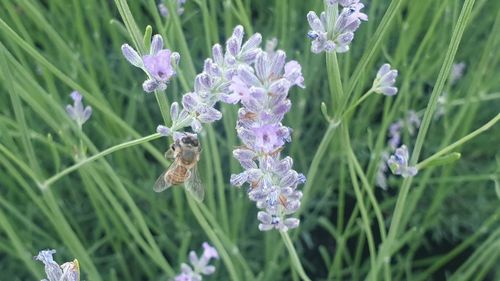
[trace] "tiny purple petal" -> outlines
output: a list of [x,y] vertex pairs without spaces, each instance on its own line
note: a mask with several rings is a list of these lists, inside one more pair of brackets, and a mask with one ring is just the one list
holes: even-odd
[[172,133],[171,129],[163,125],[158,125],[156,131],[161,135],[166,137],[171,135]]
[[213,247],[211,246],[206,242],[205,241],[202,245],[203,249],[204,249],[203,256],[208,260],[212,258],[218,259],[219,257],[217,250]]
[[142,58],[139,55],[132,47],[127,44],[123,44],[121,48],[122,52],[122,53],[128,62],[135,66],[140,68],[144,66]]
[[156,55],[159,51],[163,49],[163,39],[161,35],[157,34],[153,36],[150,47],[150,55]]

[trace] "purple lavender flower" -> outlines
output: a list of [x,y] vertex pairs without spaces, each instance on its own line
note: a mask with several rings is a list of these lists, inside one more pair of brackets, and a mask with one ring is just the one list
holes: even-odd
[[84,108],[82,101],[83,98],[79,92],[75,91],[73,91],[70,95],[74,102],[73,106],[71,105],[67,105],[66,107],[66,111],[70,118],[74,120],[78,125],[80,127],[89,119],[92,113],[92,109],[89,105]]
[[407,177],[411,177],[416,175],[418,171],[417,171],[416,167],[408,166],[409,157],[409,153],[407,148],[404,144],[400,148],[396,149],[395,154],[391,155],[387,163],[393,174],[400,175],[405,178]]
[[[166,18],[170,17],[169,16],[169,11],[164,2],[163,1],[157,5],[160,15]],[[176,12],[179,16],[183,14],[184,12],[184,5],[186,1],[187,0],[177,0],[176,3]]]
[[416,132],[416,131],[420,126],[421,121],[420,118],[416,112],[412,110],[409,110],[405,118],[396,121],[389,126],[389,139],[388,143],[391,149],[394,150],[400,145],[402,136],[402,130],[406,128],[410,136],[413,136]]
[[402,120],[398,120],[390,125],[389,128],[389,136],[390,138],[388,142],[390,147],[394,150],[395,149],[398,147],[401,141],[401,128],[402,130],[404,124]]
[[172,52],[168,49],[163,49],[163,38],[158,34],[153,37],[149,54],[145,55],[141,57],[132,47],[127,44],[123,44],[121,48],[124,56],[131,64],[142,69],[148,76],[148,79],[143,84],[144,91],[149,93],[157,90],[161,91],[165,90],[170,79],[176,74],[175,69],[178,64],[180,56],[177,52]]
[[[329,1],[327,8],[327,12],[322,12],[318,18],[317,14],[313,11],[311,11],[306,15],[311,29],[307,35],[312,41],[311,46],[311,50],[313,53],[330,52],[334,51],[338,53],[347,52],[349,49],[349,45],[352,41],[354,37],[354,33],[359,27],[362,21],[367,21],[368,19],[367,15],[359,11],[365,6],[357,0],[349,0],[345,1]],[[339,15],[334,14],[333,6],[337,3],[339,3],[344,7]],[[334,21],[332,17],[336,19],[333,26],[328,26],[330,22]]]
[[229,88],[234,92],[225,96],[226,102],[239,103],[243,106],[238,110],[238,119],[236,129],[239,137],[242,141],[244,146],[233,151],[233,155],[246,171],[231,176],[231,184],[238,186],[248,183],[250,187],[248,193],[250,200],[255,201],[258,208],[264,210],[257,215],[260,222],[259,229],[263,231],[274,229],[286,231],[299,225],[299,219],[286,217],[297,211],[300,206],[301,192],[296,189],[298,185],[305,182],[305,177],[292,169],[293,161],[290,157],[281,158],[280,153],[286,142],[291,142],[291,129],[282,124],[283,116],[291,109],[291,103],[287,96],[291,87],[295,86],[304,87],[300,64],[295,61],[286,62],[286,55],[283,51],[279,50],[271,54],[261,50],[256,56],[253,67],[239,66]]
[[[228,103],[235,103],[247,97],[252,90],[244,88],[245,84],[235,78],[239,68],[250,68],[250,65],[254,62],[257,55],[261,50],[259,46],[262,40],[261,35],[257,33],[250,36],[246,42],[243,43],[244,31],[242,26],[236,26],[231,37],[226,42],[226,48],[225,53],[221,45],[215,44],[212,49],[212,57],[205,60],[203,72],[196,76],[194,86],[194,91],[184,94],[182,101],[183,109],[189,117],[190,125],[194,132],[200,132],[202,129],[202,124],[214,122],[222,118],[221,112],[215,109],[215,105],[220,101]],[[236,79],[233,84],[233,78]]]
[[199,258],[193,250],[189,254],[189,258],[191,266],[182,262],[181,267],[181,273],[174,278],[175,281],[202,281],[202,275],[210,275],[214,273],[216,268],[213,266],[208,264],[211,259],[218,259],[219,257],[218,253],[215,248],[204,242],[202,246],[204,250],[201,256]]
[[43,262],[45,266],[45,271],[47,278],[41,281],[79,281],[80,272],[79,269],[79,262],[75,259],[74,261],[65,263],[60,266],[53,259],[53,255],[57,252],[54,250],[44,250],[40,251],[38,255],[33,258]]
[[377,73],[377,75],[373,83],[372,90],[377,93],[389,96],[392,96],[396,94],[398,90],[394,85],[398,75],[398,71],[394,69],[390,69],[390,65],[386,63],[381,66]]

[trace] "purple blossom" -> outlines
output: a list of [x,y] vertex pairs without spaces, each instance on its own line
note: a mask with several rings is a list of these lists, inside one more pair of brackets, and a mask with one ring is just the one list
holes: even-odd
[[405,118],[396,121],[389,126],[389,139],[388,143],[392,150],[394,150],[400,145],[402,136],[402,129],[406,129],[411,137],[416,133],[416,131],[420,126],[421,121],[420,118],[416,112],[412,110],[409,110]]
[[249,186],[248,195],[251,201],[255,201],[258,208],[266,211],[259,212],[258,218],[261,223],[258,228],[263,231],[273,229],[284,231],[298,226],[299,219],[286,217],[297,211],[300,206],[302,192],[297,190],[297,186],[305,182],[305,177],[292,169],[293,161],[290,157],[281,158],[280,153],[286,142],[291,142],[291,129],[281,124],[285,114],[291,107],[291,103],[288,97],[288,92],[292,86],[305,87],[300,65],[295,61],[286,62],[286,55],[283,51],[279,50],[271,54],[263,51],[256,55],[253,67],[240,66],[232,80],[230,88],[234,92],[228,95],[228,99],[243,106],[238,110],[238,119],[236,129],[239,137],[242,141],[244,146],[234,150],[233,154],[245,170],[239,174],[232,174],[230,183],[238,187],[248,182]]
[[78,125],[80,127],[89,119],[92,113],[92,109],[89,105],[84,108],[82,101],[83,98],[79,92],[75,91],[73,91],[70,95],[74,102],[73,106],[71,105],[67,105],[66,107],[66,111],[70,118],[74,120]]
[[[246,42],[243,41],[244,31],[242,26],[236,26],[231,37],[226,40],[226,50],[219,44],[215,44],[212,49],[212,57],[205,60],[203,71],[195,77],[194,86],[194,90],[183,95],[181,115],[184,114],[177,124],[175,129],[178,129],[186,126],[190,126],[194,132],[201,132],[203,124],[211,123],[222,118],[222,113],[214,107],[220,101],[232,104],[249,99],[253,99],[256,94],[253,89],[248,89],[245,82],[235,78],[240,68],[250,68],[254,62],[257,54],[261,52],[260,46],[262,39],[261,35],[257,33],[250,36]],[[292,69],[290,72],[290,77],[296,79],[300,79],[296,74],[301,69]]]
[[67,262],[61,265],[61,266],[53,260],[53,255],[57,252],[54,250],[44,250],[40,251],[38,255],[34,257],[35,260],[42,261],[45,266],[45,271],[47,278],[41,281],[79,281],[80,272],[79,269],[79,264],[76,259],[71,262]]
[[401,141],[401,128],[402,130],[404,124],[402,120],[398,120],[390,125],[389,128],[389,136],[390,138],[388,142],[389,146],[394,150],[398,147]]
[[215,248],[204,242],[202,246],[204,250],[201,256],[199,258],[193,250],[189,254],[189,259],[191,266],[182,262],[181,267],[181,273],[174,278],[175,281],[202,281],[202,275],[210,275],[214,273],[216,268],[208,263],[213,259],[218,259],[219,257],[218,253]]
[[142,69],[148,76],[148,79],[143,84],[143,88],[145,92],[164,91],[167,87],[167,85],[170,80],[176,73],[175,69],[179,63],[180,55],[176,52],[172,52],[168,49],[163,49],[163,38],[158,34],[153,36],[149,54],[141,56],[130,46],[127,44],[123,44],[121,48],[124,56],[131,64]]
[[377,75],[373,83],[372,90],[377,93],[389,96],[393,96],[397,93],[398,89],[394,85],[399,72],[395,69],[390,69],[390,65],[386,63],[381,66],[377,73]]
[[[169,16],[169,11],[164,2],[163,1],[157,5],[160,15],[166,18],[170,17]],[[183,14],[184,12],[184,5],[186,1],[187,0],[177,0],[176,3],[176,12],[179,16]]]
[[[312,41],[311,46],[311,50],[313,53],[330,52],[334,51],[338,53],[347,52],[349,49],[349,45],[354,38],[354,33],[359,27],[362,21],[368,21],[368,16],[360,11],[365,6],[357,0],[338,1],[334,0],[329,2],[330,6],[327,6],[327,12],[322,12],[319,17],[314,11],[310,11],[307,15],[308,22],[311,28],[307,35]],[[344,7],[338,16],[334,14],[333,5],[339,3]],[[334,26],[329,26],[328,24],[333,21],[332,17],[335,19]]]
[[407,148],[404,144],[400,148],[396,149],[395,154],[391,155],[387,163],[388,167],[391,169],[392,173],[396,175],[400,175],[405,178],[415,176],[418,172],[416,168],[412,166],[408,166],[409,157],[409,153]]

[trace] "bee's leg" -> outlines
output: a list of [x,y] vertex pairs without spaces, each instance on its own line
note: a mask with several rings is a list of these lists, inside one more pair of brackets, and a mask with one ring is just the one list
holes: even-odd
[[166,151],[164,156],[166,157],[164,158],[171,160],[175,159],[174,153],[174,149],[172,146],[170,149]]

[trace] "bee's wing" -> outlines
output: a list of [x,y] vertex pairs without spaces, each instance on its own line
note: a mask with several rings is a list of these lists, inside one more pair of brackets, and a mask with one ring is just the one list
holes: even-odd
[[198,202],[202,202],[204,198],[204,189],[198,173],[197,164],[190,169],[190,175],[186,181],[185,182],[185,187],[190,193]]
[[166,175],[168,172],[169,171],[176,168],[178,162],[174,161],[167,170],[160,175],[156,181],[154,185],[153,190],[156,192],[161,192],[166,189],[172,186],[172,183],[167,180]]

